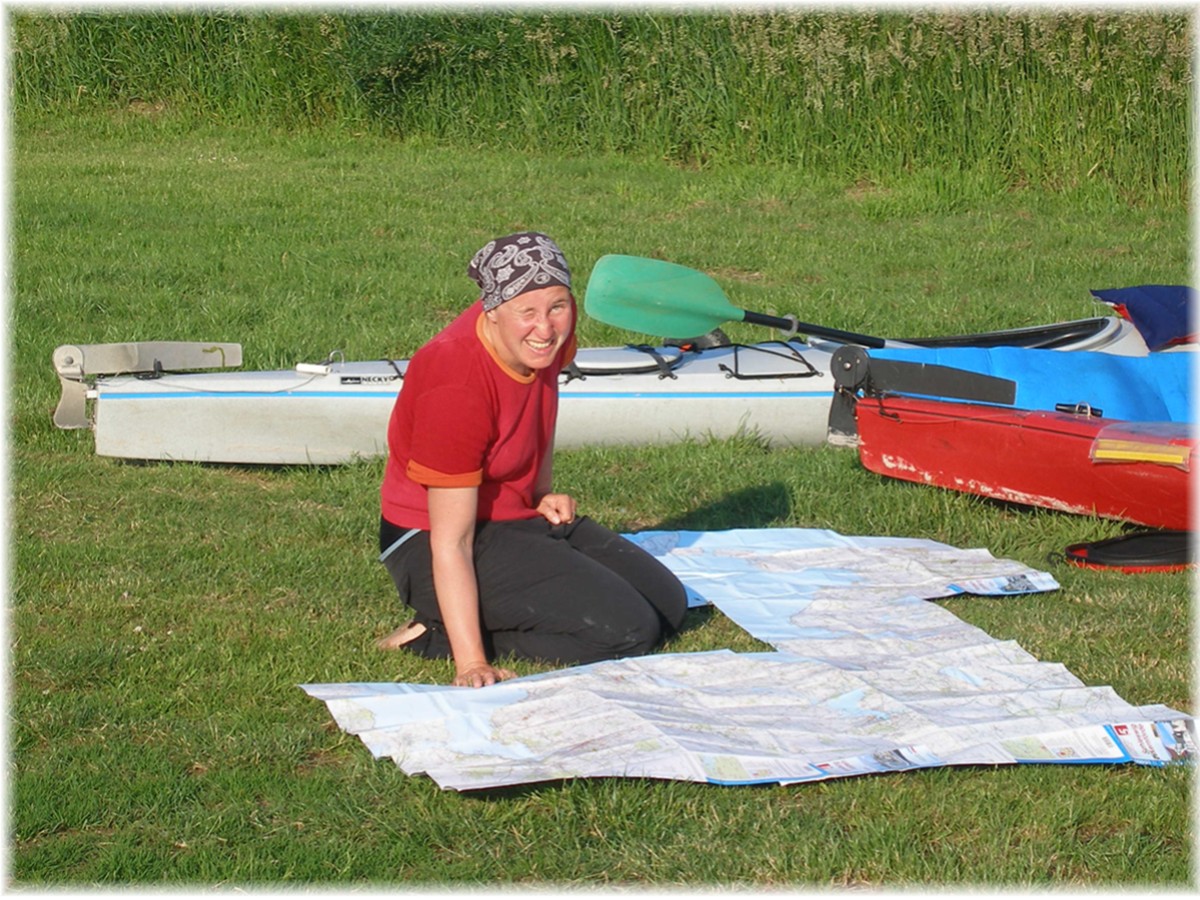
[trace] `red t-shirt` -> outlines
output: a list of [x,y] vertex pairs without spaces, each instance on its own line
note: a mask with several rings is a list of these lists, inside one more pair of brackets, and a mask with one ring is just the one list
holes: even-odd
[[574,358],[576,345],[573,333],[552,365],[523,376],[502,363],[482,334],[482,303],[476,302],[412,356],[388,426],[389,455],[381,488],[382,517],[396,526],[429,530],[427,487],[479,487],[477,514],[479,520],[509,520],[536,517],[533,496],[537,477],[551,444],[557,417],[559,371]]

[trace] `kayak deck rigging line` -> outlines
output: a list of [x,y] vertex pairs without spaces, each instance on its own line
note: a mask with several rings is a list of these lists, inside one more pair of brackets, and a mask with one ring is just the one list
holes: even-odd
[[[741,380],[757,380],[773,378],[807,378],[822,374],[794,347],[785,340],[767,342],[757,345],[733,344],[733,368],[719,363],[718,368],[730,378]],[[803,371],[780,373],[742,373],[739,364],[739,350],[751,350],[801,364],[805,367]],[[786,353],[770,349],[764,344],[777,344],[787,349]]]
[[657,371],[659,379],[676,378],[673,369],[683,358],[683,348],[656,348],[646,344],[625,344],[623,350],[645,355],[641,358],[626,354],[619,358],[613,355],[607,355],[601,358],[593,354],[589,360],[587,350],[580,352],[562,371],[560,385],[592,376],[635,374]]

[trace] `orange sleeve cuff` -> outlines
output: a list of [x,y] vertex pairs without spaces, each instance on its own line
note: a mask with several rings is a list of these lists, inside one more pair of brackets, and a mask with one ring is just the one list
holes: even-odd
[[467,473],[451,474],[440,472],[422,465],[410,459],[406,468],[406,473],[409,478],[418,483],[430,487],[471,487],[480,485],[482,481],[482,469]]

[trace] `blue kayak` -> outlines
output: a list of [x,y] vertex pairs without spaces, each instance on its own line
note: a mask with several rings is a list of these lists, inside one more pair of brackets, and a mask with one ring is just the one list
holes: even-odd
[[1007,379],[1016,383],[1015,408],[1051,411],[1067,406],[1089,409],[1105,418],[1140,422],[1195,422],[1191,389],[1194,353],[1182,350],[1154,353],[1144,356],[1121,356],[1089,351],[1063,352],[1052,350],[1005,347],[988,348],[954,347],[947,348],[877,349],[869,351],[872,359],[934,364]]

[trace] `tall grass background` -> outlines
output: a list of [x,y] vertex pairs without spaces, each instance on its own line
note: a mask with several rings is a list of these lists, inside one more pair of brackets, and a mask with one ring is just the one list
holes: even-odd
[[499,13],[441,12],[363,13],[18,13],[11,21],[12,98],[19,122],[28,116],[117,110],[186,127],[202,122],[269,124],[285,128],[320,126],[427,136],[471,146],[574,153],[621,152],[704,166],[725,161],[783,164],[851,177],[878,178],[917,171],[968,174],[1007,186],[1070,187],[1094,178],[1182,198],[1186,197],[1192,45],[1190,18],[1185,12],[1105,11],[1060,13],[1025,12],[732,12],[674,15],[656,12]]

